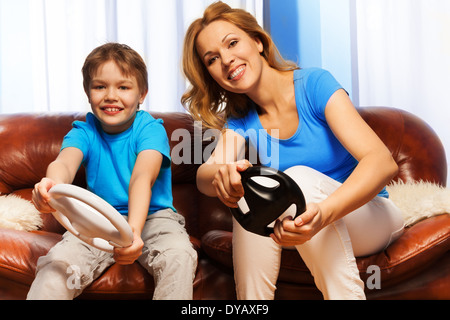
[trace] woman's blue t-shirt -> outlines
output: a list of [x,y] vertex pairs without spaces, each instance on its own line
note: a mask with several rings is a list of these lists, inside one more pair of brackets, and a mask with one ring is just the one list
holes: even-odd
[[[325,107],[333,94],[342,87],[329,72],[318,68],[294,70],[295,97],[299,119],[299,125],[293,136],[287,139],[279,139],[268,134],[261,124],[256,107],[251,108],[246,116],[242,118],[228,118],[227,127],[242,135],[250,143],[250,150],[256,150],[262,165],[269,166],[282,171],[294,166],[301,165],[310,167],[342,183],[348,178],[358,164],[357,160],[346,150],[335,136],[328,125],[325,116]],[[378,195],[387,197],[388,193],[384,190]]]
[[163,163],[156,181],[153,186],[149,214],[163,209],[170,208],[174,210],[173,205],[171,177],[171,165],[169,141],[161,119],[155,119],[148,113],[144,111],[138,111],[132,126],[123,133],[112,135],[105,133],[102,129],[100,123],[91,112],[86,115],[86,122],[74,121],[72,129],[64,138],[61,150],[68,147],[74,147],[80,149],[84,155],[82,164],[85,166],[88,189],[105,200],[123,215],[128,215],[128,194],[129,184],[134,166],[139,152],[146,150],[155,150],[163,154]]

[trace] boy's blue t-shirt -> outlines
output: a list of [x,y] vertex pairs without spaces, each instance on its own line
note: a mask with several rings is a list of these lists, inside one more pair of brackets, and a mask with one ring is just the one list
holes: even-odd
[[[325,107],[333,94],[342,87],[329,72],[318,68],[308,68],[294,71],[295,96],[299,120],[299,125],[293,136],[287,139],[278,139],[268,134],[261,124],[256,107],[251,108],[247,115],[242,118],[227,118],[227,128],[231,129],[242,135],[257,152],[262,165],[268,166],[283,171],[291,167],[299,165],[308,166],[342,183],[348,178],[358,164],[357,160],[346,150],[335,136],[328,125],[325,116]],[[385,189],[378,196],[388,197]]]
[[155,150],[163,154],[163,161],[160,172],[153,186],[149,214],[163,209],[170,208],[174,210],[173,205],[171,177],[171,165],[169,141],[161,119],[155,119],[148,113],[144,111],[138,111],[132,126],[123,133],[112,135],[108,134],[103,131],[99,122],[91,112],[86,115],[86,122],[74,121],[72,129],[64,138],[61,150],[68,147],[74,147],[80,149],[83,154],[83,164],[86,170],[86,177],[88,189],[108,202],[120,213],[124,215],[128,215],[128,193],[131,176],[138,154],[145,150]]

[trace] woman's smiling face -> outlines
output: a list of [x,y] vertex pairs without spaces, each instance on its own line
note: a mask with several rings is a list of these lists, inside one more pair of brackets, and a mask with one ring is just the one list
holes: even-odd
[[199,55],[213,79],[225,90],[236,93],[249,93],[259,81],[262,72],[264,59],[260,54],[263,50],[263,46],[260,40],[251,38],[246,32],[240,29],[233,24],[222,20],[212,22],[199,33],[196,43],[197,51]]

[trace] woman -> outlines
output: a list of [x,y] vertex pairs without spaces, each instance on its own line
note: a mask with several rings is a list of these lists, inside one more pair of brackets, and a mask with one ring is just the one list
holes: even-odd
[[[270,237],[264,237],[247,232],[234,219],[233,224],[233,259],[238,299],[273,299],[279,270],[282,247],[295,246],[314,277],[316,284],[326,299],[365,299],[364,285],[360,278],[355,257],[372,254],[382,250],[402,233],[403,221],[400,212],[389,199],[384,187],[396,173],[398,168],[388,149],[358,114],[345,91],[328,72],[320,69],[300,69],[295,65],[282,59],[273,42],[249,13],[218,2],[207,8],[202,19],[193,22],[186,34],[183,61],[184,72],[192,86],[181,100],[197,120],[201,118],[208,127],[223,129],[214,153],[198,170],[197,181],[199,190],[209,196],[216,196],[229,207],[237,207],[237,203],[244,194],[239,174],[253,164],[241,158],[247,139],[255,148],[276,143],[279,154],[265,162],[273,167],[301,177],[298,181],[307,201],[307,210],[295,219],[289,216],[278,220]],[[265,135],[253,135],[245,133],[264,128]]]

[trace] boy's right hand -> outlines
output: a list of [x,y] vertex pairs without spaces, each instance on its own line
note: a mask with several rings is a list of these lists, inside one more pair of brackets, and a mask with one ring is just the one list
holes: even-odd
[[56,211],[49,205],[50,197],[48,192],[56,183],[52,180],[48,178],[43,178],[40,182],[36,184],[32,192],[32,201],[37,210],[42,213],[50,213]]

